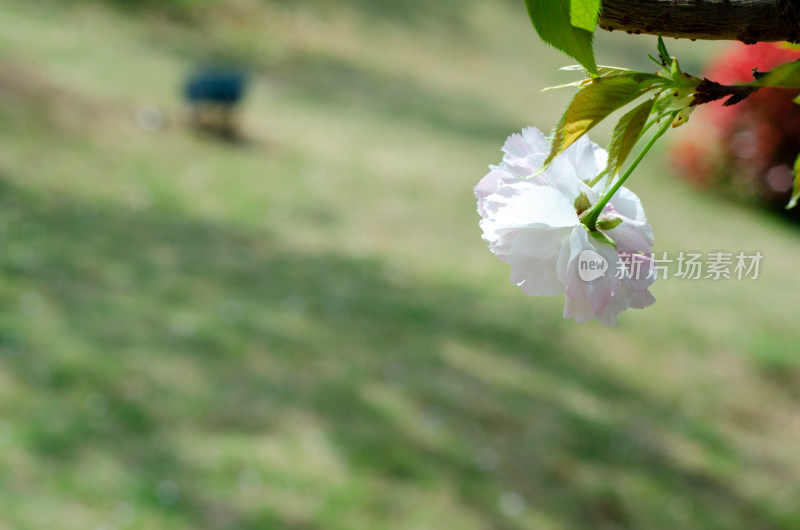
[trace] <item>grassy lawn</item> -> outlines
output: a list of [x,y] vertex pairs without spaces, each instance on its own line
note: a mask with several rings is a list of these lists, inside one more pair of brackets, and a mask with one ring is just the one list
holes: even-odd
[[[686,188],[661,154],[651,157],[629,182],[643,199],[661,251],[760,251],[764,257],[757,281],[661,280],[652,289],[659,302],[645,310],[624,312],[616,329],[561,320],[563,300],[528,298],[508,282],[508,267],[493,257],[480,237],[472,187],[499,158],[505,136],[529,124],[548,130],[571,93],[539,89],[574,79],[556,68],[570,61],[538,43],[520,2],[354,0],[182,2],[175,9],[125,8],[115,2],[0,1],[0,529],[292,529],[301,530],[534,529],[800,529],[800,413],[796,271],[800,258],[800,231],[775,218]],[[194,64],[213,59],[239,60],[253,72],[238,142],[219,141],[190,131],[180,99],[181,81]],[[645,67],[654,39],[604,33],[598,36],[599,63]],[[694,72],[717,44],[676,42],[669,47]],[[135,124],[142,106],[163,107],[169,126],[149,134]]]

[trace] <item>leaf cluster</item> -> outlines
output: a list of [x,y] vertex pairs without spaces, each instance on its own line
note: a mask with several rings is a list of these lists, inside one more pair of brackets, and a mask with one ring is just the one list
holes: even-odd
[[[593,38],[601,6],[601,0],[525,0],[527,10],[534,27],[542,40],[578,61],[587,74],[588,79],[562,86],[578,86],[579,90],[554,130],[552,149],[542,169],[584,134],[615,111],[646,95],[652,96],[624,114],[615,126],[609,148],[609,161],[605,172],[612,176],[617,174],[638,140],[653,123],[671,115],[674,127],[685,123],[695,106],[727,97],[724,105],[730,106],[743,100],[763,87],[788,88],[800,88],[800,61],[785,64],[765,73],[754,72],[755,80],[735,85],[723,85],[707,79],[702,80],[681,72],[676,59],[670,57],[660,35],[658,42],[658,58],[652,58],[663,69],[656,74],[650,74],[612,67],[597,66],[594,54]],[[793,207],[800,199],[800,154],[794,166],[795,183],[792,198],[787,208]],[[795,101],[800,104],[800,97]]]
[[[580,81],[561,86],[575,86],[579,88],[554,130],[551,150],[543,165],[543,170],[560,154],[581,137],[616,111],[647,96],[621,117],[614,128],[608,150],[608,164],[604,172],[612,177],[619,172],[639,139],[652,124],[668,118],[673,120],[673,127],[683,124],[692,110],[692,98],[701,80],[682,72],[676,60],[669,57],[662,39],[659,38],[659,58],[653,60],[663,67],[655,74],[612,67],[599,66],[594,75],[587,71],[587,77]],[[570,71],[580,67],[568,67]]]

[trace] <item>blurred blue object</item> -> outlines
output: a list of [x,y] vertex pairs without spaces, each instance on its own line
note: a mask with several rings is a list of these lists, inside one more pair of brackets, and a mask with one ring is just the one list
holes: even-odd
[[186,98],[191,102],[208,102],[235,105],[242,99],[246,83],[246,77],[244,72],[236,70],[202,69],[196,71],[190,76],[185,89]]
[[192,122],[196,128],[227,136],[236,136],[236,130],[233,115],[236,108],[244,97],[247,81],[247,77],[244,71],[231,68],[201,68],[194,71],[189,77],[184,88],[184,94],[186,99],[192,107]]

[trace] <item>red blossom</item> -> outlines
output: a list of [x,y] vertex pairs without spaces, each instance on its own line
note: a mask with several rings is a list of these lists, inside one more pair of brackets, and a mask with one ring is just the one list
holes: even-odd
[[[723,107],[720,100],[701,106],[692,118],[694,127],[673,150],[675,164],[683,176],[694,183],[706,186],[719,185],[738,195],[754,195],[768,203],[783,204],[786,190],[785,167],[790,165],[800,149],[800,107],[792,101],[800,92],[781,89],[764,88],[742,101],[729,107]],[[800,50],[787,48],[774,43],[743,44],[736,42],[712,62],[704,77],[723,84],[730,84],[752,81],[754,69],[765,72],[781,64],[800,59]]]

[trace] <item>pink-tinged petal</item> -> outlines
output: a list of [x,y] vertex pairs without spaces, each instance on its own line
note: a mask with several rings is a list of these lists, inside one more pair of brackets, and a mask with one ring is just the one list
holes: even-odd
[[567,296],[565,302],[563,314],[563,318],[572,318],[578,323],[584,323],[594,318],[588,299],[577,299]]
[[530,148],[525,141],[522,134],[518,133],[514,133],[508,137],[502,148],[503,153],[505,154],[504,159],[507,157],[516,158],[525,158],[528,154],[532,154]]
[[655,277],[652,273],[653,262],[648,250],[648,254],[630,253],[621,253],[619,256],[619,261],[625,268],[623,278],[623,282],[634,290],[641,292],[647,291],[648,287],[654,283]]
[[504,169],[494,167],[496,168],[491,168],[490,172],[482,178],[474,188],[474,194],[476,198],[485,198],[496,191],[503,184],[507,181],[509,175]]
[[[590,237],[587,231],[583,229],[576,229],[569,237],[569,257],[563,279],[567,297],[577,300],[587,300],[593,312],[598,312],[609,303],[614,292],[618,287],[619,281],[614,275],[617,265],[617,253],[613,246],[600,242],[595,243]],[[579,269],[581,253],[585,250],[590,250],[603,258],[608,266],[603,275],[590,281],[582,280]]]
[[615,194],[612,198],[611,201],[625,219],[626,224],[633,226],[648,242],[651,247],[654,243],[654,239],[652,229],[648,222],[642,205],[640,200],[636,194],[623,186]]
[[497,191],[504,185],[515,182],[519,180],[504,169],[497,167],[491,167],[490,172],[480,180],[474,189],[474,196],[478,199],[477,204],[478,213],[484,217],[487,215],[487,207],[486,200],[489,196]]
[[529,127],[522,130],[521,133],[514,133],[507,139],[501,150],[505,153],[504,160],[510,157],[515,158],[524,158],[530,155],[542,155],[546,156],[550,150],[550,143],[545,137],[543,133],[534,127]]
[[542,154],[540,153],[549,154],[551,147],[551,143],[540,130],[534,127],[529,127],[522,129],[521,133],[532,154]]
[[[507,184],[501,184],[494,192],[478,200],[478,210],[484,219],[494,222],[497,213],[507,207],[520,193],[518,189]],[[516,180],[524,186],[531,186],[529,181]]]
[[615,327],[618,315],[623,311],[629,308],[643,309],[655,302],[655,299],[649,291],[639,291],[633,290],[627,282],[623,281],[619,289],[614,294],[610,303],[601,311],[596,315],[599,321],[608,327]]
[[635,290],[631,289],[629,292],[630,300],[629,307],[637,309],[642,309],[651,305],[655,302],[655,297],[648,290],[640,291]]
[[649,253],[652,243],[646,239],[636,227],[629,223],[623,218],[623,223],[612,229],[603,231],[616,243],[618,252],[636,253],[637,252]]
[[596,312],[602,310],[610,301],[613,294],[619,287],[620,281],[615,275],[618,259],[618,255],[615,248],[609,244],[601,242],[592,238],[587,234],[586,238],[591,246],[592,250],[598,253],[605,259],[608,264],[608,268],[603,276],[588,282],[582,282],[586,285],[591,307]]
[[613,195],[610,201],[619,214],[635,222],[647,222],[641,202],[638,196],[633,192],[624,186],[621,186],[619,190]]
[[504,153],[501,167],[506,170],[512,175],[519,178],[528,178],[540,169],[550,150],[550,143],[541,131],[531,126],[522,130],[521,134],[512,134],[507,140],[502,149]]
[[[612,197],[609,203],[616,211],[619,216],[623,218],[625,224],[632,227],[648,242],[649,246],[653,246],[654,240],[652,229],[647,220],[639,197],[633,192],[626,187],[622,186]],[[595,186],[595,190],[601,189],[600,186],[605,186],[606,182],[603,181]]]
[[625,268],[624,273],[617,288],[615,289],[611,301],[599,310],[595,312],[595,316],[600,322],[609,327],[615,327],[617,316],[627,308],[636,308],[640,309],[648,306],[655,302],[655,298],[647,289],[655,279],[648,274],[651,263],[650,257],[637,254],[632,255],[620,254],[618,264],[623,264]]
[[545,155],[538,156],[536,155],[530,155],[524,158],[504,159],[502,166],[508,172],[515,177],[520,179],[530,177],[538,171],[542,164],[545,158]]
[[616,320],[619,313],[607,308],[607,309],[597,315],[598,321],[603,325],[609,328],[613,328],[616,327]]

